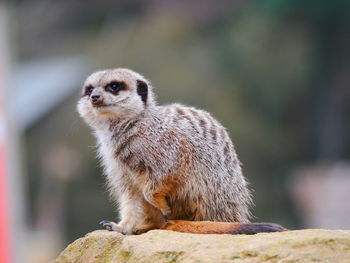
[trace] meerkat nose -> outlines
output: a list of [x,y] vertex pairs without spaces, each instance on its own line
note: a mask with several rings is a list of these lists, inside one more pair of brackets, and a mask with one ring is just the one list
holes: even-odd
[[103,97],[100,95],[93,95],[92,94],[91,99],[92,104],[97,105],[102,104],[103,102]]

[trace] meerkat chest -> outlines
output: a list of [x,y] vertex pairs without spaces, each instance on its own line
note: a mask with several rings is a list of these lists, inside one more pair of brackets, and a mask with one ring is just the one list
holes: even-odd
[[98,154],[101,160],[109,187],[113,193],[117,193],[126,189],[125,186],[132,187],[138,190],[140,183],[138,182],[140,178],[135,175],[116,155],[116,148],[119,144],[113,138],[113,134],[108,131],[101,131],[96,133],[97,137],[98,145]]
[[121,173],[122,173],[122,167],[120,163],[116,157],[115,156],[115,146],[112,139],[112,133],[108,131],[97,131],[96,134],[98,145],[98,154],[102,162],[103,167],[109,181],[116,177]]

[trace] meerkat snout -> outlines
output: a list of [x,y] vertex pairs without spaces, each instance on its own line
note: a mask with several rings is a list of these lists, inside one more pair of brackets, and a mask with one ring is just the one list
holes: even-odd
[[91,103],[94,105],[99,105],[103,104],[103,97],[100,95],[91,95]]

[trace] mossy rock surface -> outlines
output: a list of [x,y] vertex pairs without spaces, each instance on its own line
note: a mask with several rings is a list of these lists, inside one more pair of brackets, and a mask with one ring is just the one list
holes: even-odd
[[262,233],[250,236],[246,235],[204,235],[180,233],[162,230],[156,230],[137,236],[124,236],[116,232],[101,230],[92,232],[70,244],[52,263],[85,263],[136,262],[149,263],[166,262],[261,262],[282,262],[286,263],[299,262],[328,262],[333,263],[345,262],[350,263],[350,231],[338,230],[309,229],[276,233]]

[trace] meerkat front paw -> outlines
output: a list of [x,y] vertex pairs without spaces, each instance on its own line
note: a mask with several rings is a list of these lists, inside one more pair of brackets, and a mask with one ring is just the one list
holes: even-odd
[[116,231],[120,233],[122,233],[122,229],[117,223],[110,221],[104,220],[99,223],[99,224],[106,228],[109,231]]
[[135,235],[141,234],[153,229],[160,228],[155,226],[157,225],[152,224],[148,224],[136,225],[129,223],[122,223],[122,222],[118,224],[114,222],[105,220],[104,220],[99,223],[109,231],[116,231],[124,235],[128,235],[137,234]]
[[106,220],[104,220],[99,223],[109,231],[115,231],[121,233],[125,235],[128,235],[133,233],[132,228],[133,228],[133,224],[129,224],[121,222],[118,224],[114,222]]
[[128,223],[124,221],[118,223],[118,224],[114,222],[106,220],[104,220],[99,223],[109,231],[115,231],[120,233],[124,235],[129,235],[134,233],[134,223]]

